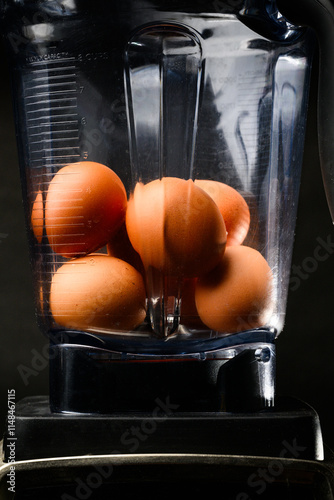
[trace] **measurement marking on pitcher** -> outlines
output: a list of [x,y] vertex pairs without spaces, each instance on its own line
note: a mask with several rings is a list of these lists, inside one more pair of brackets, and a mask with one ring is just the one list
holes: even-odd
[[[38,109],[32,109],[27,111],[27,114],[37,113],[41,113],[42,112],[47,113],[51,111],[58,111],[58,110],[62,111],[68,109],[76,109],[78,108],[77,104],[71,104],[67,106],[61,105],[63,106],[49,106],[48,108],[42,107]],[[72,101],[77,99],[73,98],[71,99],[61,99],[61,101]],[[49,101],[50,104],[54,104],[60,100],[57,100],[53,101]],[[36,106],[39,103],[35,103]]]
[[27,103],[26,106],[34,106],[46,103],[51,103],[70,102],[77,101],[77,97],[73,96],[74,97],[62,97],[58,98],[53,97],[49,97],[49,99],[42,99],[38,101],[32,102]]
[[[69,124],[70,125],[77,124],[78,122],[78,120],[73,120],[69,121],[59,121],[53,124],[49,122],[42,123],[37,125],[29,125],[28,127],[29,129],[33,129],[43,127],[49,127],[49,128],[56,125],[65,125]],[[52,133],[51,131],[50,133]]]
[[[51,80],[64,80],[64,77],[61,75],[57,75],[59,76],[53,75],[55,76],[49,76],[48,78],[49,82]],[[41,77],[39,78],[34,78],[34,82],[45,81],[45,77]],[[70,74],[65,76],[67,77],[65,78],[72,78],[76,76],[74,74]]]
[[[69,66],[56,68],[52,68],[36,69],[31,71],[31,73],[43,73],[51,71],[54,72],[62,72],[65,70],[76,70],[76,67],[73,65]],[[75,74],[74,75],[75,77]]]
[[[34,89],[31,88],[26,90],[25,99],[30,99],[30,100],[42,98],[47,97],[49,102],[51,100],[57,101],[61,99],[56,99],[59,97],[63,99],[67,98],[68,99],[73,99],[76,97],[72,95],[77,93],[77,88],[71,83],[71,87],[64,88],[61,90],[50,91],[50,90],[44,92],[34,93],[27,93],[28,90],[30,91]],[[29,105],[37,104],[38,102],[30,102]]]
[[[79,131],[76,129],[69,129],[63,130],[50,130],[44,131],[43,133],[44,137],[45,135],[64,134],[76,133]],[[51,139],[44,139],[44,142],[53,141],[51,140],[58,141],[63,140],[63,138],[57,139],[58,138],[55,138]],[[40,137],[41,134],[39,133],[34,133],[29,135],[31,136],[29,137]],[[72,139],[77,139],[78,141],[79,137],[77,136],[73,137],[70,138]],[[36,143],[40,143],[40,141],[36,141]],[[30,127],[32,128],[36,127],[34,126]]]
[[[55,116],[51,117],[52,119],[56,118],[71,117],[79,116],[78,115],[77,113],[74,113],[70,114],[54,115]],[[29,118],[26,120],[30,122],[33,121],[40,120],[42,118],[46,118],[44,117],[36,117],[34,118]],[[56,121],[52,123],[59,123]],[[50,122],[49,125],[51,124]],[[64,123],[66,123],[65,121]]]
[[30,73],[31,79],[27,82],[24,93],[26,101],[26,116],[28,136],[30,140],[29,144],[30,154],[30,164],[34,180],[37,189],[45,189],[49,181],[57,170],[71,162],[80,160],[79,137],[79,120],[77,96],[78,92],[78,86],[76,80],[76,69],[74,56],[50,61],[36,61],[32,63],[33,68]]
[[32,70],[30,74],[33,76],[32,81],[28,82],[27,83],[29,89],[30,84],[35,81],[39,81],[44,79],[45,81],[49,82],[50,78],[54,78],[66,80],[72,76],[72,82],[76,79],[75,71],[76,67],[72,66],[61,66],[58,68],[49,68],[34,70]]
[[[73,152],[72,154],[56,155],[51,156],[56,159],[58,158],[79,157],[80,155],[76,153],[77,148],[78,147],[74,146],[73,147],[65,148],[59,148],[58,147],[59,151],[63,151],[66,149]],[[46,150],[42,149],[40,150],[30,151],[35,155],[39,155],[43,154],[43,157],[36,158],[32,158],[31,161],[33,163],[37,163],[42,161],[42,159],[49,159],[52,157],[50,156],[46,156],[44,155],[45,151]],[[54,149],[54,148],[48,150],[49,153],[55,150]]]
[[56,91],[48,92],[43,92],[35,94],[28,96],[30,95],[25,96],[26,99],[34,99],[37,97],[51,96],[55,95],[73,93],[77,93],[77,89],[75,88],[73,89],[69,89]]
[[75,97],[63,97],[58,99],[59,98],[44,99],[39,101],[27,103],[26,106],[35,106],[41,104],[53,102],[52,103],[62,102],[77,101],[77,98]]
[[59,148],[57,147],[46,149],[43,150],[47,152],[54,151],[60,151],[73,150],[73,147],[71,146],[67,147],[63,147]]
[[[59,138],[45,139],[44,137],[43,141],[44,145],[46,143],[50,143],[59,142],[76,140],[76,141],[80,140],[78,136],[72,136],[74,137]],[[30,142],[30,145],[36,144],[40,144],[40,141],[34,141]],[[31,134],[31,137],[36,135],[40,136],[40,134]]]
[[[46,160],[49,160],[57,158],[61,159],[68,158],[80,158],[81,155],[79,154],[72,154],[70,155],[54,155],[45,157]],[[78,149],[78,147],[75,148]]]
[[64,81],[64,77],[60,83],[58,79],[58,81],[53,83],[51,82],[52,78],[48,78],[48,83],[44,83],[44,84],[38,82],[45,82],[47,78],[39,78],[35,80],[32,80],[31,85],[25,89],[27,92],[32,91],[34,92],[31,97],[33,97],[38,94],[34,91],[37,89],[41,89],[41,93],[45,87],[49,90],[48,91],[43,93],[50,95],[52,93],[58,92],[62,92],[63,91],[52,90],[50,93],[49,89],[52,87],[63,87],[66,85],[70,87],[66,89],[62,88],[67,92],[73,90],[77,91],[76,88],[71,89],[72,85],[74,88],[73,80],[73,76],[76,76],[74,75],[69,75],[70,81]]
[[[40,162],[43,160],[65,159],[68,158],[79,158],[82,156],[79,154],[72,154],[70,155],[55,155],[43,157],[43,159],[40,158],[36,159],[31,159],[31,162]],[[36,167],[34,168],[40,168],[44,166],[44,164],[43,164]],[[79,149],[77,147],[73,147],[73,151],[75,149]],[[58,166],[60,165],[58,164],[53,164],[53,166]],[[52,165],[47,164],[49,165],[47,166],[52,166]]]
[[[47,127],[51,128],[54,126],[65,125],[69,125],[78,124],[78,120],[72,120],[68,121],[57,121],[50,123],[52,122],[46,122],[35,125],[29,125],[28,128],[30,129],[34,129],[42,127]],[[48,133],[53,133],[53,131],[48,131]],[[39,134],[33,134],[36,135],[41,135]],[[76,115],[71,115],[74,116],[78,116]],[[44,118],[46,117],[42,117],[40,118]],[[77,128],[76,131],[78,131]],[[32,120],[35,121],[37,120]],[[59,132],[61,131],[56,131]]]
[[59,87],[64,86],[64,83],[55,83],[51,84],[47,83],[49,84],[39,85],[28,87],[29,90],[33,90],[35,89],[42,88]]
[[34,110],[31,110],[27,111],[27,114],[38,113],[43,112],[48,113],[46,112],[58,111],[62,111],[68,109],[77,109],[77,105],[69,105],[71,106],[66,106],[52,107]]

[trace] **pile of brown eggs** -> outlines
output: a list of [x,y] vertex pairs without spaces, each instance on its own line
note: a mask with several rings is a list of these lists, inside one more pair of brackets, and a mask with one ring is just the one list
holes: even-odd
[[[272,275],[269,265],[258,251],[243,244],[250,227],[250,212],[245,199],[233,188],[220,182],[208,180],[188,180],[172,177],[166,177],[143,184],[138,182],[128,200],[123,183],[113,170],[98,163],[86,161],[70,164],[60,169],[49,184],[44,203],[39,192],[32,207],[31,222],[35,237],[40,244],[44,233],[53,252],[69,259],[52,275],[50,294],[50,309],[56,323],[67,328],[86,330],[133,330],[145,320],[147,303],[146,283],[151,270],[176,280],[181,298],[181,323],[189,327],[203,327],[229,333],[262,326],[265,322],[272,291]],[[100,251],[107,247],[107,254]]]

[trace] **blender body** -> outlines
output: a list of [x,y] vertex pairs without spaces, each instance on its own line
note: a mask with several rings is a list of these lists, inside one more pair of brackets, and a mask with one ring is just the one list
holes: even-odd
[[183,2],[146,1],[130,2],[43,1],[6,2],[1,2],[2,29],[6,38],[11,64],[23,191],[35,289],[37,319],[41,329],[50,340],[51,408],[55,411],[108,412],[123,408],[139,409],[147,399],[152,404],[160,390],[176,399],[181,408],[260,409],[273,406],[275,387],[275,340],[283,328],[301,169],[313,38],[310,29],[292,25],[271,1]]

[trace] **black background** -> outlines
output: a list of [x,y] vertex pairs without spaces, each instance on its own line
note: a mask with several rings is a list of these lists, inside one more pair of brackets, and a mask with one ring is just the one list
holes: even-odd
[[[32,283],[24,221],[9,81],[5,58],[1,47],[0,101],[0,328],[0,431],[4,430],[7,404],[7,391],[15,388],[17,401],[27,395],[47,394],[48,390],[48,374],[47,363],[44,357],[46,342],[36,325],[32,295]],[[277,342],[277,393],[302,399],[314,407],[319,413],[325,443],[334,450],[334,428],[332,415],[334,386],[334,255],[329,253],[327,259],[317,262],[295,290],[290,289],[285,327]],[[316,105],[317,83],[317,58],[314,66],[299,207],[293,259],[293,265],[300,266],[314,261],[314,252],[318,245],[317,237],[334,242],[334,231],[323,189],[317,147]],[[25,382],[19,372],[23,367],[35,369]]]

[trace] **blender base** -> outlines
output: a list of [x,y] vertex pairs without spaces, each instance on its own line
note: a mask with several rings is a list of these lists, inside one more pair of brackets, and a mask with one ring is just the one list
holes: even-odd
[[252,500],[259,498],[266,500],[280,500],[288,498],[292,500],[333,500],[334,483],[333,462],[328,463],[287,459],[271,459],[245,456],[241,457],[208,455],[160,455],[129,455],[64,458],[57,460],[46,460],[39,462],[22,462],[15,465],[16,474],[15,493],[9,491],[5,482],[9,469],[9,464],[0,466],[0,495],[2,500],[23,500],[76,500],[80,499],[101,500],[109,500],[115,495],[124,498],[143,497],[169,500],[174,497],[176,491],[185,491],[192,497],[217,493],[218,486],[224,498],[239,500]]
[[[249,455],[309,460],[323,460],[323,445],[319,419],[317,413],[305,403],[292,399],[278,399],[274,409],[251,413],[225,412],[178,412],[169,399],[157,399],[156,408],[151,412],[121,412],[110,415],[63,413],[52,413],[49,408],[49,397],[38,396],[22,399],[16,406],[15,435],[15,461],[62,457],[90,455],[148,454],[152,453],[179,454],[213,454],[238,456]],[[10,452],[13,439],[8,433],[4,435],[4,462],[10,461]]]
[[[16,407],[15,442],[15,463],[10,457],[10,437],[6,434],[3,442],[4,462],[0,463],[0,497],[4,500],[67,500],[87,499],[96,500],[108,500],[114,495],[145,495],[149,498],[169,499],[183,485],[189,495],[215,493],[218,485],[226,498],[241,500],[251,500],[261,495],[262,500],[280,500],[284,498],[311,500],[334,500],[334,456],[327,448],[325,458],[318,415],[309,405],[293,399],[278,399],[276,408],[256,413],[191,412],[175,413],[165,400],[154,414],[126,412],[113,415],[54,414],[49,411],[49,397],[37,396],[21,400]],[[14,490],[10,488],[10,481],[14,481]]]
[[219,411],[246,412],[259,411],[272,407],[274,403],[275,371],[275,345],[272,338],[272,333],[265,331],[251,332],[233,337],[233,344],[221,346],[219,350],[191,355],[140,356],[128,354],[115,353],[104,348],[94,346],[80,345],[80,338],[76,339],[79,344],[70,344],[62,343],[50,345],[50,407],[52,412],[57,413],[68,412],[73,413],[112,414],[126,412],[141,412],[152,413],[157,407],[156,399],[169,399],[173,404],[173,410],[178,412]]

